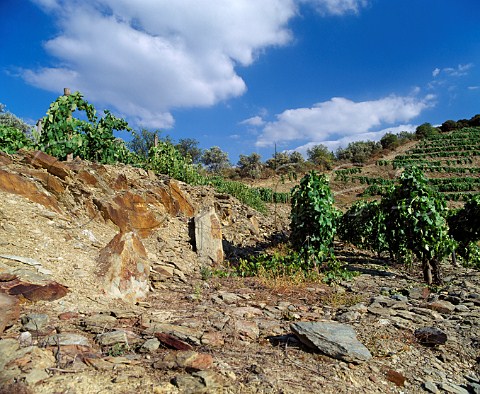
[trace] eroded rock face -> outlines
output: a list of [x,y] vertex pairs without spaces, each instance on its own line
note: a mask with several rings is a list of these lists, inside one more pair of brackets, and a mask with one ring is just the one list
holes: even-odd
[[210,263],[219,264],[223,262],[222,231],[220,221],[213,207],[211,207],[206,209],[194,218],[195,226],[195,242],[198,256],[206,263]]
[[120,231],[125,233],[134,231],[142,237],[146,237],[152,233],[161,223],[153,211],[149,208],[146,200],[141,196],[131,192],[127,191],[122,194],[115,196],[112,201],[98,200],[94,200],[96,205],[106,220],[110,220],[119,227]]
[[23,196],[29,200],[40,204],[51,210],[58,212],[61,212],[57,201],[54,197],[43,192],[38,188],[34,182],[32,182],[20,175],[0,169],[0,190],[7,192]]
[[115,236],[101,252],[98,260],[99,264],[98,274],[104,291],[110,296],[114,298],[120,298],[127,301],[135,302],[146,297],[149,288],[148,283],[148,278],[150,267],[146,251],[139,237],[133,232],[121,233]]
[[164,186],[151,189],[150,200],[155,203],[159,203],[163,205],[168,213],[172,216],[176,216],[182,214],[187,217],[192,217],[195,213],[195,209],[193,204],[188,197],[180,188],[177,182],[170,180]]
[[71,176],[71,172],[65,164],[56,158],[49,155],[41,151],[28,151],[23,150],[19,151],[24,155],[24,161],[29,164],[35,167],[40,168],[46,169],[49,173],[58,177],[65,181],[66,176]]

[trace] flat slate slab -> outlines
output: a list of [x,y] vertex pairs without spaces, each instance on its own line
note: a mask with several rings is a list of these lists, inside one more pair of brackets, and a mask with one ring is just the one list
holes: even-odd
[[315,349],[331,357],[349,362],[358,363],[369,360],[372,356],[366,347],[357,339],[355,331],[351,326],[331,321],[323,322],[299,322],[291,324],[291,329],[303,344],[313,349]]

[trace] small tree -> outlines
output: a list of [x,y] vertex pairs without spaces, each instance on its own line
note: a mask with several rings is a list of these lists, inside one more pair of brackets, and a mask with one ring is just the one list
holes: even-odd
[[395,134],[391,133],[387,133],[381,138],[380,143],[381,144],[383,149],[392,149],[398,146],[398,136]]
[[457,122],[453,120],[448,120],[443,123],[442,124],[440,127],[441,132],[448,132],[454,130],[458,128]]
[[429,123],[423,123],[423,124],[417,127],[415,132],[417,137],[417,138],[422,139],[427,138],[433,135],[438,134],[439,130],[438,128],[434,127]]
[[143,159],[146,160],[148,159],[150,149],[154,146],[156,137],[160,141],[171,143],[171,140],[169,136],[164,137],[160,137],[161,133],[159,130],[151,131],[143,128],[137,132],[133,132],[133,137],[131,141],[127,142],[127,147]]
[[353,163],[365,163],[369,159],[376,153],[382,149],[380,143],[372,141],[357,141],[349,143],[347,147],[343,149],[339,148],[336,153],[336,155],[339,160],[347,160]]
[[201,161],[208,169],[210,171],[214,173],[220,173],[224,170],[230,167],[230,163],[228,158],[228,154],[220,149],[217,145],[212,147],[204,151],[202,156]]
[[241,176],[255,178],[259,178],[261,175],[263,167],[261,160],[261,156],[257,153],[253,153],[249,156],[241,155],[239,156],[239,160],[237,164],[239,171]]
[[410,251],[421,261],[424,279],[427,284],[441,284],[440,262],[453,251],[454,243],[448,233],[448,226],[445,218],[447,209],[445,199],[429,185],[423,173],[415,167],[409,167],[402,174],[399,185],[393,186],[382,199],[381,206],[385,216],[386,237],[391,255],[403,259]]
[[335,158],[333,152],[330,151],[326,146],[322,144],[317,144],[319,145],[315,145],[307,150],[307,154],[308,160],[317,166],[321,167],[321,169],[326,170],[330,170],[332,167]]
[[296,186],[292,189],[291,205],[291,234],[290,238],[293,248],[301,254],[308,265],[316,268],[318,263],[322,263],[334,259],[333,246],[333,242],[336,231],[337,220],[340,215],[339,211],[333,206],[334,200],[328,182],[328,178],[324,175],[319,175],[316,171],[311,171],[301,179],[300,184]]
[[300,152],[294,151],[290,153],[289,157],[289,161],[294,164],[301,164],[305,162],[305,160],[303,156]]
[[32,126],[29,125],[12,113],[6,110],[6,106],[0,102],[0,126],[8,127],[16,129],[27,135],[31,134]]
[[202,150],[198,146],[200,141],[190,138],[186,138],[184,139],[180,139],[175,146],[176,148],[184,158],[189,158],[193,164],[199,164],[201,160],[202,156]]
[[267,160],[266,163],[267,166],[275,171],[279,169],[288,167],[291,163],[289,154],[286,152],[275,152],[270,159]]

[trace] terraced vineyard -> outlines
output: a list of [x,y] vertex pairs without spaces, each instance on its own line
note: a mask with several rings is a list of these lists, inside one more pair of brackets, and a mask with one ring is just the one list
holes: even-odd
[[395,183],[399,172],[404,168],[414,166],[420,169],[427,175],[430,183],[450,201],[466,201],[470,195],[480,193],[480,127],[471,127],[431,136],[421,141],[411,148],[389,160],[378,160],[373,168],[366,167],[362,169],[357,167],[334,171],[334,180],[337,185],[352,186],[357,184],[358,195],[365,197],[382,195],[389,186]]

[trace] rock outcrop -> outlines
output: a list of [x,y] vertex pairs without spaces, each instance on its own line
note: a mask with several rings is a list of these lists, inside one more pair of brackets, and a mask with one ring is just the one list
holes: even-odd
[[209,265],[214,264],[220,264],[223,262],[222,227],[219,219],[213,207],[205,209],[198,215],[194,218],[195,230],[195,244],[198,255],[202,262]]
[[133,232],[129,232],[125,233],[121,232],[114,237],[100,252],[98,263],[99,264],[97,272],[102,289],[110,296],[134,303],[145,298],[149,289],[149,284],[148,280],[150,271],[150,266],[145,248],[138,236]]

